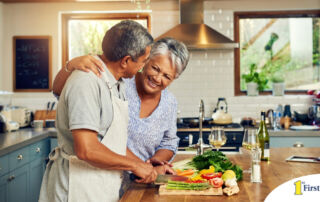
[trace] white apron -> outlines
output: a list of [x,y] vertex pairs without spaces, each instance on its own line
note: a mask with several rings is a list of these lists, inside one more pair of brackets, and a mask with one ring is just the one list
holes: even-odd
[[[91,202],[111,202],[119,200],[119,192],[122,180],[122,171],[110,170],[106,170],[95,167],[82,160],[78,159],[76,155],[69,155],[63,152],[60,148],[56,148],[56,154],[60,153],[63,158],[69,160],[69,179],[68,202],[78,202],[82,201]],[[128,102],[120,99],[113,93],[105,72],[103,72],[102,78],[109,88],[111,93],[111,97],[113,108],[113,120],[107,132],[101,141],[101,143],[117,154],[126,155],[127,134],[128,120]]]

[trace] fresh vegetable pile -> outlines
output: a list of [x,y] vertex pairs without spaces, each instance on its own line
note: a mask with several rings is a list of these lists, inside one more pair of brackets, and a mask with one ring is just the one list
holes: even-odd
[[167,189],[188,190],[203,190],[211,188],[220,188],[224,186],[223,192],[228,195],[232,195],[239,192],[239,188],[237,184],[237,180],[242,180],[242,170],[239,166],[231,164],[231,162],[223,153],[215,151],[209,151],[201,155],[196,156],[187,164],[188,169],[175,169],[177,175],[184,176],[188,177],[188,180],[184,182],[173,181],[169,181],[166,187]]
[[209,169],[210,166],[214,166],[215,170],[215,172],[223,172],[223,173],[227,170],[233,170],[236,175],[236,178],[238,181],[242,179],[243,173],[241,168],[237,165],[233,165],[232,163],[222,152],[218,151],[208,151],[201,155],[195,156],[190,163],[190,165],[194,166],[197,170]]

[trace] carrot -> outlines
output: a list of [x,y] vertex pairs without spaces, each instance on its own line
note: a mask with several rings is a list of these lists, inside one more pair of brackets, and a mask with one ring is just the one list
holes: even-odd
[[182,172],[182,170],[178,169],[177,169],[174,171],[178,174]]
[[187,169],[189,170],[180,171],[182,172],[177,173],[177,175],[182,176],[188,176],[193,175],[195,171],[191,169]]

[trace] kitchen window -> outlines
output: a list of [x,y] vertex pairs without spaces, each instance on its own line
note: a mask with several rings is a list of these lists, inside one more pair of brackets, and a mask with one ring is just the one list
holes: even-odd
[[283,81],[285,84],[285,94],[303,94],[310,89],[318,89],[320,86],[320,34],[320,10],[309,10],[307,11],[283,11],[249,12],[234,12],[235,34],[235,41],[239,43],[239,48],[235,49],[235,95],[245,95],[246,91],[246,83],[245,79],[242,75],[249,73],[250,67],[254,67],[261,80],[268,80],[261,94],[270,94],[272,89],[272,82]]
[[123,20],[129,19],[136,21],[141,24],[145,27],[150,31],[150,15],[146,13],[74,13],[70,14],[62,14],[62,61],[63,67],[66,62],[72,58],[82,55],[91,54],[102,54],[101,43],[106,31],[116,24]]

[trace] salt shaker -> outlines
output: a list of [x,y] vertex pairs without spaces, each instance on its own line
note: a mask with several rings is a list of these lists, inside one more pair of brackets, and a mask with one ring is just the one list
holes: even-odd
[[253,148],[251,151],[252,156],[252,160],[251,164],[252,168],[251,177],[251,182],[257,183],[261,183],[262,182],[261,175],[260,158],[261,153],[259,149],[260,148]]

